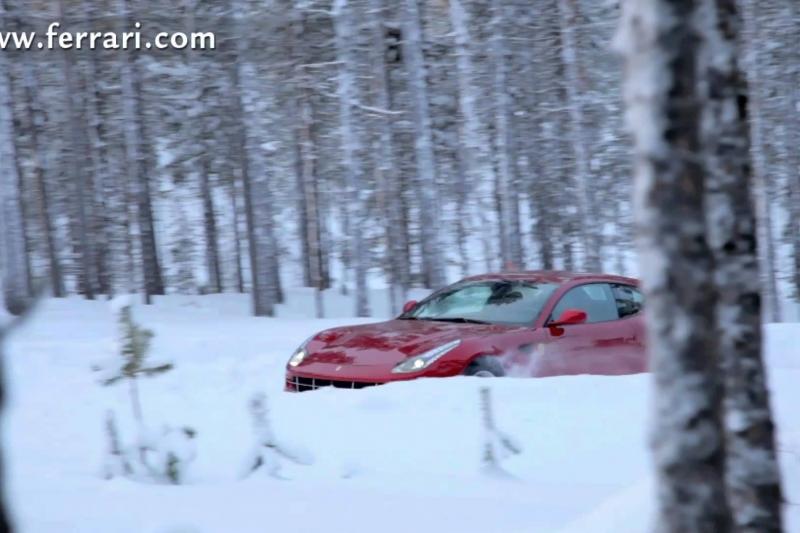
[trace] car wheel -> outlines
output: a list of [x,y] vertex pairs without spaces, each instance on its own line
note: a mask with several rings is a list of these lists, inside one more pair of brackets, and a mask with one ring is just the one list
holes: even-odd
[[504,369],[498,357],[494,356],[480,356],[473,360],[467,367],[463,375],[479,377],[503,377],[505,373]]

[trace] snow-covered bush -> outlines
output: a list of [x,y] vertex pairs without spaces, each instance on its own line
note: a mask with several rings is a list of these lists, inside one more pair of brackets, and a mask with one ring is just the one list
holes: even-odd
[[287,461],[300,465],[310,465],[313,460],[307,453],[297,448],[292,448],[283,443],[278,441],[272,429],[269,418],[269,412],[266,395],[258,394],[253,397],[249,406],[252,419],[255,439],[255,445],[247,464],[246,476],[262,468],[272,477],[281,478],[282,461]]
[[108,450],[103,472],[106,479],[121,476],[143,481],[178,484],[184,480],[188,466],[196,456],[195,442],[196,432],[193,428],[165,426],[158,432],[147,431],[144,421],[140,396],[137,382],[139,378],[157,376],[173,369],[172,363],[152,363],[147,359],[153,333],[137,324],[133,317],[130,298],[123,296],[112,300],[112,308],[117,316],[119,331],[117,356],[109,363],[95,367],[101,374],[100,383],[106,387],[125,381],[128,385],[132,410],[136,425],[135,440],[131,445],[125,446],[113,414],[109,411],[106,421],[106,432],[108,440]]

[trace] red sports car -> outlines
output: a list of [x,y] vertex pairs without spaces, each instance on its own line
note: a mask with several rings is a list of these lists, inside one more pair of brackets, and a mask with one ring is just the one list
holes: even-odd
[[642,309],[643,300],[637,280],[620,276],[549,271],[487,274],[467,278],[434,293],[420,302],[408,301],[401,316],[386,322],[335,328],[317,334],[302,344],[287,362],[286,390],[305,391],[327,386],[356,388],[422,377],[446,377],[460,375],[489,376],[549,376],[573,374],[632,374],[646,371]]

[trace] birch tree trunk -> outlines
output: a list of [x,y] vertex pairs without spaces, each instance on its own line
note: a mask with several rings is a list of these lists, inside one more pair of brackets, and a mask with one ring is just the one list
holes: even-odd
[[781,532],[782,494],[766,374],[762,354],[762,331],[756,219],[751,194],[752,174],[748,117],[748,91],[745,72],[740,68],[738,57],[743,57],[741,18],[735,0],[716,0],[709,17],[713,23],[706,68],[709,96],[705,140],[710,172],[706,178],[709,240],[715,259],[715,275],[719,298],[717,305],[717,334],[719,339],[725,391],[724,405],[726,417],[726,480],[736,531],[754,533]]
[[703,108],[698,62],[702,38],[698,3],[691,0],[630,0],[625,3],[618,44],[626,54],[626,104],[635,142],[636,213],[643,287],[648,303],[647,321],[649,361],[655,380],[655,419],[651,442],[657,470],[658,504],[658,531],[674,533],[723,533],[730,530],[730,516],[724,482],[724,448],[722,414],[722,394],[714,318],[716,299],[713,275],[713,257],[706,238],[703,198],[706,175],[701,142],[700,119]]
[[577,201],[581,240],[584,257],[584,266],[587,270],[599,272],[603,269],[600,258],[599,235],[596,225],[600,224],[590,194],[591,172],[590,167],[590,156],[584,126],[584,110],[583,101],[585,97],[579,92],[585,85],[581,79],[577,42],[575,32],[578,16],[577,0],[556,0],[560,20],[562,48],[562,59],[564,66],[568,109],[569,113],[571,133],[570,139],[572,143],[575,162],[575,181],[577,188]]
[[434,152],[425,63],[422,47],[422,34],[418,0],[403,0],[403,57],[408,76],[410,96],[415,132],[414,146],[416,155],[417,175],[414,184],[419,200],[422,263],[427,285],[431,288],[439,288],[446,283],[443,243],[441,236],[440,206],[438,196],[438,178]]

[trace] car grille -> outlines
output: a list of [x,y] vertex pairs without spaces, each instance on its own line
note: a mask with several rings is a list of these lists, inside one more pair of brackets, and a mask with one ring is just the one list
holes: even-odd
[[287,379],[287,384],[288,388],[299,392],[314,390],[324,387],[329,387],[351,389],[359,389],[379,385],[379,383],[371,382],[331,380],[294,376]]

